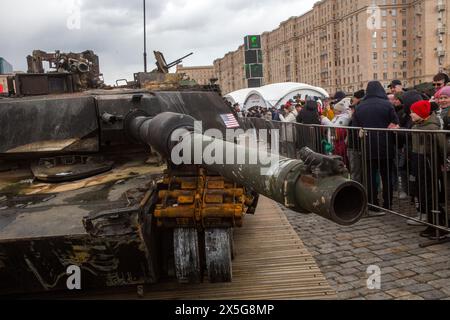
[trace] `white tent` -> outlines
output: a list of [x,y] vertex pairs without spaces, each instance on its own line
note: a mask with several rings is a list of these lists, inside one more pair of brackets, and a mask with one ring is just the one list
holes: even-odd
[[242,107],[244,104],[246,99],[249,92],[253,90],[254,89],[248,88],[244,89],[242,89],[231,93],[226,95],[225,98],[226,99],[233,105],[237,103]]
[[233,97],[235,102],[233,103],[240,103],[244,110],[257,106],[268,108],[274,107],[279,108],[290,100],[297,96],[301,96],[303,100],[307,97],[316,97],[322,99],[328,98],[329,94],[323,89],[319,87],[315,87],[307,84],[287,82],[288,83],[281,83],[273,84],[253,89],[244,89],[229,94],[228,96]]

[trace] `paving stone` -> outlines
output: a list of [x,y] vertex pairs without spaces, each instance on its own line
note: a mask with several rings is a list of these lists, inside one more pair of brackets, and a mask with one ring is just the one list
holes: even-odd
[[354,268],[362,265],[361,264],[361,263],[357,261],[350,261],[352,262],[348,262],[340,266],[345,269],[348,268]]
[[381,268],[382,275],[383,274],[388,274],[396,272],[398,272],[398,269],[397,269],[393,267],[385,267]]
[[387,248],[387,245],[383,244],[374,244],[376,245],[372,245],[366,248],[369,249],[371,251],[373,251],[382,250]]
[[398,280],[398,278],[393,276],[392,273],[390,274],[383,274],[382,273],[381,278],[383,282],[387,282],[391,281]]
[[338,293],[343,292],[351,291],[355,288],[352,285],[347,283],[348,284],[337,284],[336,290]]
[[399,271],[391,273],[392,276],[398,279],[409,278],[410,278],[416,275],[416,273],[412,271],[408,270],[402,270],[400,271]]
[[370,246],[371,244],[371,242],[363,242],[359,243],[354,243],[353,246],[355,248],[366,248]]
[[336,250],[332,249],[318,249],[317,251],[320,253],[324,254],[331,253],[332,253]]
[[427,283],[434,280],[437,280],[439,277],[435,275],[431,274],[419,274],[411,278],[421,283]]
[[411,292],[403,290],[404,289],[392,289],[385,292],[390,295],[394,298],[398,298],[407,296],[411,296],[412,294]]
[[379,262],[384,261],[380,258],[378,257],[374,257],[372,258],[360,259],[361,264],[366,265],[370,265],[377,264]]
[[397,300],[412,300],[414,301],[419,300],[423,300],[425,299],[420,296],[416,295],[409,295],[411,296],[406,296],[398,298]]
[[353,253],[357,254],[364,253],[369,253],[370,251],[369,249],[365,248],[357,248],[353,250]]
[[356,276],[352,275],[353,276],[342,276],[337,278],[337,282],[341,284],[345,284],[359,281],[361,279]]
[[[438,271],[433,274],[437,276],[440,278],[450,278],[450,270],[441,270],[443,271]],[[450,257],[449,258],[450,260]]]
[[359,293],[355,291],[347,291],[345,292],[338,292],[338,299],[343,300],[348,300],[352,299],[359,298]]
[[420,283],[418,284],[411,285],[404,287],[404,289],[413,293],[413,294],[417,294],[423,292],[429,291],[433,291],[435,289],[432,285]]
[[438,300],[443,299],[448,297],[449,296],[445,293],[441,291],[435,290],[431,291],[429,291],[418,293],[418,295],[427,300]]
[[428,284],[429,284],[435,288],[441,289],[444,288],[450,288],[450,279],[438,279],[440,280],[436,280],[428,282]]
[[378,293],[369,295],[368,294],[365,298],[368,300],[392,300],[392,297],[389,295],[385,293],[381,292]]
[[385,291],[396,289],[401,289],[401,286],[400,286],[396,283],[394,281],[390,281],[382,280],[381,288],[384,292]]
[[413,279],[409,279],[408,278],[404,279],[396,280],[395,283],[400,287],[404,287],[416,284],[419,283],[415,280]]
[[423,254],[417,255],[420,257],[424,259],[430,259],[434,258],[438,256],[436,253],[425,253],[427,254]]
[[339,275],[340,274],[344,276],[352,275],[359,272],[357,269],[353,268],[349,268],[347,269],[343,269],[339,271]]
[[346,257],[338,258],[337,261],[341,263],[345,263],[353,261],[356,261],[357,259],[356,257],[352,256],[348,256]]
[[397,269],[402,270],[409,269],[413,271],[414,271],[412,267],[411,269],[411,263],[399,263],[401,264],[396,264],[394,265]]
[[[344,300],[387,299],[426,300],[433,299],[450,299],[450,247],[449,243],[420,249],[419,244],[426,242],[419,235],[421,228],[411,227],[406,225],[405,219],[394,215],[388,215],[382,218],[370,219],[364,219],[355,226],[343,227],[336,225],[320,217],[312,215],[299,215],[286,210],[286,215],[298,234],[315,258],[320,268],[335,291],[340,290],[338,298]],[[369,276],[367,269],[371,264],[381,267],[381,290],[375,291],[368,289],[366,282]],[[405,210],[410,210],[408,206]]]

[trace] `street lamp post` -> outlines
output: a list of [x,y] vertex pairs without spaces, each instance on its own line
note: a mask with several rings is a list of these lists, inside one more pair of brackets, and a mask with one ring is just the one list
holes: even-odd
[[146,30],[146,0],[143,0],[143,6],[144,24],[144,72],[146,73],[148,72],[147,67],[147,47]]

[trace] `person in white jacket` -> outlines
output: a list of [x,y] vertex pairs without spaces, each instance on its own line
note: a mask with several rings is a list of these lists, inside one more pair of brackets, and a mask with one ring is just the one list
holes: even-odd
[[332,127],[346,127],[350,124],[352,115],[351,114],[351,108],[350,110],[351,102],[351,98],[345,98],[342,100],[334,106],[334,111],[335,117],[330,121],[327,117],[323,116],[322,117],[322,125]]
[[334,106],[334,111],[335,117],[331,121],[326,117],[322,115],[322,125],[330,127],[327,131],[328,145],[331,146],[333,151],[329,153],[336,155],[341,156],[345,164],[348,166],[347,148],[346,146],[347,134],[346,129],[339,129],[339,127],[347,127],[351,124],[352,115],[350,107],[351,105],[351,98],[345,98]]
[[291,107],[287,107],[286,110],[289,113],[283,117],[280,115],[282,122],[295,123],[296,123],[296,119],[298,114],[294,106],[289,106]]

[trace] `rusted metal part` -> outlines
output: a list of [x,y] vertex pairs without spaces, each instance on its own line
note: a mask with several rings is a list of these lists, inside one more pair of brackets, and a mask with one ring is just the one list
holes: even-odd
[[[79,53],[65,53],[58,51],[51,53],[43,52],[45,51],[35,50],[31,55],[27,57],[28,70],[28,74],[44,74],[43,62],[48,62],[51,69],[61,74],[69,74],[73,79],[73,88],[70,92],[85,90],[91,88],[99,88],[105,85],[100,72],[99,59],[98,57],[93,51],[89,50]],[[53,93],[51,91],[43,94]]]
[[240,226],[242,225],[242,220],[248,207],[247,204],[252,202],[253,198],[242,188],[237,187],[234,183],[226,181],[221,176],[209,176],[205,170],[198,168],[198,175],[194,177],[190,176],[185,177],[179,176],[174,176],[169,172],[158,186],[158,204],[154,214],[160,226],[171,227],[196,227],[201,229],[207,227],[214,228]]

